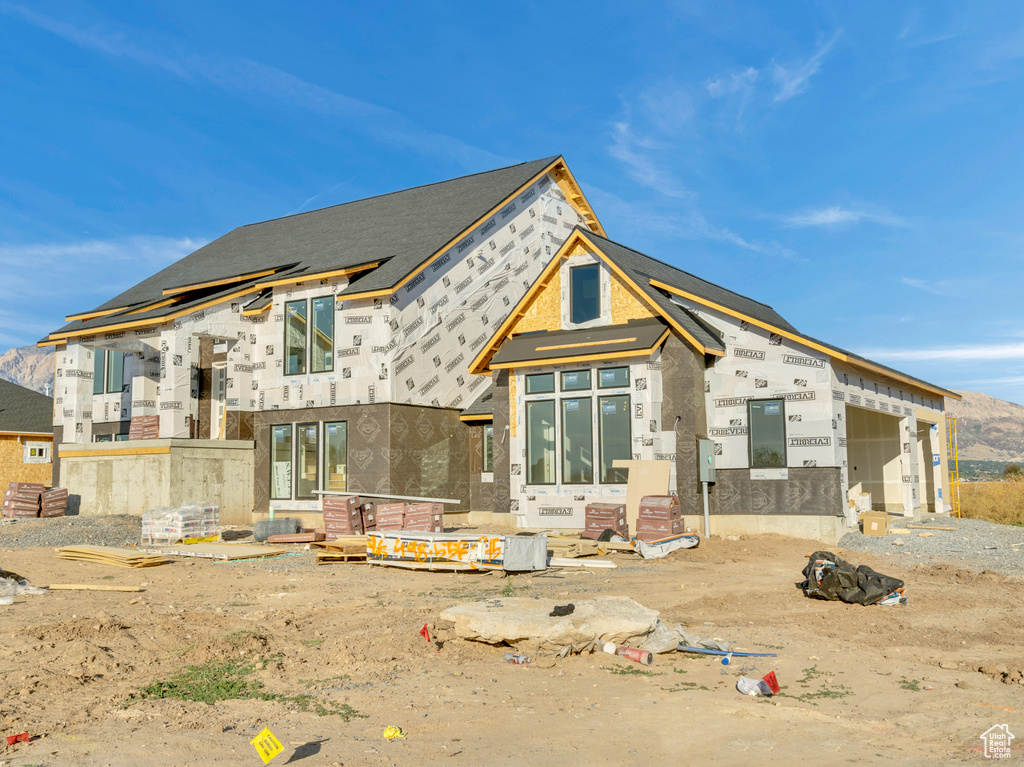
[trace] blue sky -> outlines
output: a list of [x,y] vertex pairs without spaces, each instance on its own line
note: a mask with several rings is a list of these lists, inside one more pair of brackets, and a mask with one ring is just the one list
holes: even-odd
[[641,4],[518,3],[496,4],[205,2],[0,2],[0,349],[29,344],[63,324],[63,315],[92,308],[165,265],[239,225],[554,154],[563,154],[613,239],[769,304],[804,332],[942,385],[1024,402],[1024,134],[1024,5],[1017,3],[787,3],[676,2]]

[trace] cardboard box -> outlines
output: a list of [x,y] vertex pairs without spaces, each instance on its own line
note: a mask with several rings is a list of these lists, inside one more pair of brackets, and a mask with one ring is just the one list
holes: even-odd
[[862,531],[865,535],[880,536],[886,536],[888,529],[888,516],[885,512],[879,511],[866,511],[860,515],[860,520],[862,524]]
[[639,507],[639,519],[675,520],[681,517],[681,508],[677,496],[673,495],[665,496],[644,496],[641,500]]

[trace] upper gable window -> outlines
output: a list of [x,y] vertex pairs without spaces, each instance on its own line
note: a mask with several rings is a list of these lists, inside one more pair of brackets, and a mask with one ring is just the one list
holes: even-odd
[[600,285],[601,280],[600,267],[597,263],[574,267],[570,268],[570,321],[575,324],[587,322],[598,318],[601,314]]
[[601,267],[595,263],[591,263],[584,266],[573,266],[569,271],[569,322],[575,325],[586,323],[601,316]]

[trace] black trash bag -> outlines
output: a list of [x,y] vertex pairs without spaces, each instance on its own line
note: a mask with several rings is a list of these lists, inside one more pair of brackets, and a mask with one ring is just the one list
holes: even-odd
[[806,596],[853,604],[870,605],[878,602],[904,586],[903,580],[881,574],[864,565],[856,567],[828,551],[815,551],[809,558],[808,563],[803,570],[806,581],[801,585]]

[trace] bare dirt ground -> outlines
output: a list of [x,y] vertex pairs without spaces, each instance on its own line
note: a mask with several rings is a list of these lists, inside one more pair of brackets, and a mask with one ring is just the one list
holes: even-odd
[[[37,584],[68,583],[145,586],[142,593],[68,591],[21,597],[0,612],[0,735],[28,732],[37,738],[29,744],[0,745],[0,765],[262,765],[249,741],[266,726],[286,745],[273,764],[344,765],[808,764],[927,764],[983,761],[981,733],[1002,722],[1024,742],[1024,615],[1020,608],[1021,580],[940,566],[905,569],[865,553],[837,553],[907,581],[908,607],[864,607],[807,599],[796,586],[814,542],[763,535],[734,541],[713,539],[654,563],[616,555],[616,570],[567,569],[510,577],[409,571],[360,564],[316,566],[308,553],[274,561],[225,563],[194,559],[137,571],[65,561],[40,548],[0,551],[0,564]],[[503,664],[503,648],[452,640],[439,649],[417,633],[445,605],[512,594],[570,601],[603,594],[628,596],[703,635],[734,641],[741,650],[778,653],[778,658],[736,659],[728,667],[709,657],[676,653],[657,656],[649,669],[605,654],[537,659],[527,667]],[[229,663],[250,670],[264,698],[207,703],[142,697],[142,689],[195,665]],[[758,677],[775,669],[783,694],[770,699],[741,696],[734,687],[739,674]],[[381,736],[388,724],[403,728],[407,737],[389,742]]]

